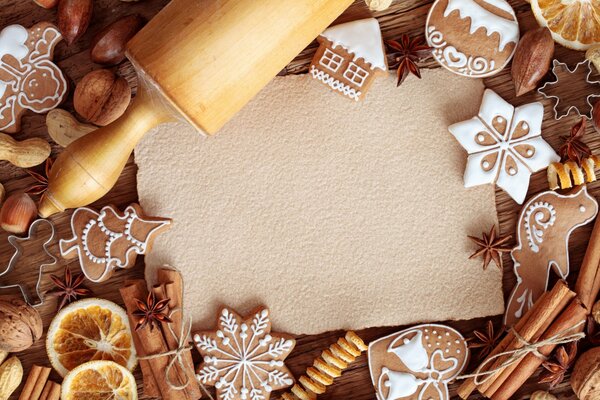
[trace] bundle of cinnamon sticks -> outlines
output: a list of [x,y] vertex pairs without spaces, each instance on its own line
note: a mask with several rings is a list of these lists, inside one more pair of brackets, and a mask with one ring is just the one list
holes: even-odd
[[[167,315],[171,317],[172,323],[161,322],[158,329],[149,324],[133,331],[133,338],[143,375],[144,387],[144,394],[150,397],[160,397],[165,400],[196,400],[202,397],[200,389],[195,377],[195,373],[189,343],[187,328],[188,321],[183,319],[183,281],[179,272],[169,267],[164,267],[157,270],[156,283],[150,290],[154,293],[157,301],[169,298]],[[143,300],[147,298],[148,292],[146,281],[140,280],[126,281],[120,292],[126,307],[131,327],[135,327],[138,321],[134,313],[138,309],[136,299]]]
[[19,400],[59,400],[61,393],[61,385],[47,379],[48,378],[52,368],[33,365],[19,397]]
[[600,218],[597,218],[579,274],[574,292],[570,290],[564,281],[558,281],[551,291],[545,293],[502,340],[478,368],[475,374],[489,373],[489,375],[466,379],[458,390],[458,395],[465,400],[476,389],[485,396],[494,400],[508,400],[531,377],[544,361],[541,356],[549,356],[558,344],[552,343],[537,348],[538,355],[532,352],[528,353],[509,365],[505,365],[512,355],[502,353],[513,353],[529,343],[539,343],[555,338],[583,331],[585,327],[585,322],[600,291]]

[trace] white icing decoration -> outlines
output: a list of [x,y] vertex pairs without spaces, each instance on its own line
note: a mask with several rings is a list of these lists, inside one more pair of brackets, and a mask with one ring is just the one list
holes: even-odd
[[378,21],[374,18],[369,18],[336,25],[327,29],[320,35],[331,41],[334,47],[341,46],[349,52],[354,54],[355,59],[362,58],[374,68],[378,68],[385,71],[386,69],[385,54],[383,49],[381,32]]
[[28,37],[28,31],[22,25],[10,25],[2,30],[0,33],[0,60],[6,55],[10,55],[19,61],[26,57],[29,52],[28,48],[25,44]]
[[[494,33],[498,34],[500,38],[498,50],[502,52],[509,43],[517,43],[519,38],[519,26],[514,15],[514,11],[510,10],[513,20],[506,19],[489,11],[477,3],[473,0],[449,0],[448,5],[444,13],[444,17],[448,17],[453,11],[458,11],[461,19],[470,18],[470,34],[474,34],[479,29],[484,27],[489,37]],[[495,1],[496,5],[501,1]]]
[[[453,134],[469,155],[464,177],[465,187],[470,187],[490,183],[495,183],[510,195],[517,203],[522,204],[526,195],[531,174],[545,168],[552,162],[558,162],[560,158],[541,136],[541,127],[543,116],[543,107],[541,103],[531,103],[515,108],[490,89],[486,89],[478,115],[472,119],[454,124],[449,127],[449,131]],[[499,116],[508,122],[505,136],[494,128],[492,121]],[[527,158],[521,156],[514,147],[518,145],[527,145],[534,149],[532,157]],[[516,129],[522,122],[526,122],[529,129],[527,134],[516,139],[512,138]],[[476,138],[480,132],[487,132],[495,142],[491,144],[482,144]],[[495,165],[485,166],[482,160],[487,156],[496,155]],[[506,163],[509,157],[514,163],[507,172]]]
[[582,205],[580,205],[579,210],[579,211],[583,213],[584,212],[586,211],[586,207]]
[[[215,386],[219,391],[219,400],[231,400],[237,398],[236,394],[241,380],[240,394],[242,399],[255,400],[264,400],[273,389],[274,384],[283,387],[293,385],[293,379],[287,371],[283,362],[279,359],[282,355],[290,352],[294,346],[294,341],[283,338],[272,338],[267,329],[270,322],[268,310],[264,309],[255,315],[250,326],[238,321],[235,315],[227,309],[223,309],[219,321],[219,329],[216,340],[206,335],[194,335],[194,343],[205,353],[204,364],[195,377],[204,384],[216,380]],[[267,371],[266,366],[275,368]]]
[[356,101],[358,101],[362,92],[358,91],[358,92],[354,89],[341,82],[328,74],[314,67],[313,65],[310,70],[312,77],[324,83],[330,87],[334,90],[338,91]]
[[[443,355],[450,353],[450,349],[436,349],[429,355],[422,340],[424,331],[421,325],[390,336],[398,336],[388,347],[388,351],[397,355],[405,366],[414,373],[394,371],[387,367],[383,366],[376,387],[378,388],[377,395],[378,400],[395,400],[411,396],[419,391],[418,400],[424,400],[423,396],[428,390],[432,386],[437,392],[439,400],[449,400],[449,395],[447,386],[460,372],[465,367],[468,357],[464,357],[459,367],[459,358]],[[463,340],[463,345],[468,352],[466,343],[460,334],[451,328],[443,326],[438,326],[452,331]],[[395,345],[400,338],[402,343],[399,347]],[[370,362],[371,375],[374,377],[371,363]],[[387,396],[384,395],[383,388],[387,389]],[[413,333],[411,340],[406,337]],[[461,344],[460,340],[456,340],[455,344]],[[442,365],[446,367],[442,370],[438,365]],[[427,347],[432,348],[431,344],[427,342]],[[457,349],[456,354],[460,354],[460,349]],[[433,335],[437,335],[437,331],[433,331]],[[449,336],[448,331],[445,336]],[[379,339],[384,340],[389,337]],[[448,341],[448,346],[452,345]]]
[[524,222],[524,226],[526,234],[527,242],[532,251],[536,253],[539,252],[539,247],[543,242],[543,234],[549,227],[553,226],[556,220],[556,212],[554,207],[547,202],[535,202],[529,206],[525,214]]

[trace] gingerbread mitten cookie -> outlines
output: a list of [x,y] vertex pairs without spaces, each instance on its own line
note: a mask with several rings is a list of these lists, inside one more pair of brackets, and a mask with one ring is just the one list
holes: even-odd
[[79,256],[81,268],[86,277],[93,282],[102,282],[108,279],[116,268],[126,268],[133,267],[137,254],[144,254],[149,250],[158,234],[170,228],[171,220],[165,218],[147,217],[138,204],[132,204],[122,212],[112,206],[106,206],[98,213],[86,207],[76,209],[72,216],[71,223],[73,239],[59,241],[61,254],[64,258],[72,258]]
[[462,335],[454,329],[441,325],[431,324],[413,327],[377,340],[369,345],[368,356],[371,376],[378,400],[391,400],[402,399],[411,400],[432,399],[449,400],[448,383],[458,376],[467,364],[469,356],[468,345]]
[[434,58],[445,68],[457,74],[470,77],[484,77],[494,75],[503,69],[514,55],[519,38],[519,26],[513,8],[504,0],[437,0],[430,9],[426,25],[426,34],[427,42],[434,48],[433,53]]
[[57,44],[63,37],[55,26],[46,22],[42,22],[35,25],[29,30],[20,25],[12,25],[5,28],[0,32],[0,130],[9,133],[17,133],[20,128],[20,118],[27,109],[39,113],[44,113],[58,106],[62,101],[67,92],[67,83],[61,71],[52,61],[54,49]]

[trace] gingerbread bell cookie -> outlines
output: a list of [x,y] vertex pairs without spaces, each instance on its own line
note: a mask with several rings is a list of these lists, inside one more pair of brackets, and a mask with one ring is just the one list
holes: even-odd
[[56,26],[46,22],[35,24],[32,28],[27,29],[20,25],[11,25],[3,29],[0,33],[0,132],[15,133],[19,131],[21,117],[27,109],[38,113],[44,113],[58,106],[63,100],[67,92],[67,83],[61,71],[52,61],[55,46],[63,39]]
[[72,216],[71,223],[73,238],[60,241],[60,247],[61,255],[66,258],[72,258],[79,256],[81,268],[86,277],[93,282],[102,282],[108,279],[115,269],[133,267],[137,254],[145,254],[151,247],[157,235],[170,228],[171,220],[166,218],[160,218],[146,216],[139,204],[132,204],[122,212],[112,206],[105,206],[99,213],[86,207],[76,209]]
[[312,77],[336,92],[356,101],[361,100],[377,75],[385,75],[387,70],[387,63],[379,24],[376,19],[370,18],[350,22],[334,26],[324,31],[317,39],[320,45],[311,63],[309,71]]
[[426,38],[428,43],[433,49],[433,56],[443,67],[459,75],[478,78],[494,75],[503,69],[514,55],[519,38],[519,25],[514,11],[506,0],[436,0],[430,10],[426,25]]
[[517,277],[517,283],[511,294],[507,303],[504,322],[506,326],[513,326],[533,305],[547,289],[552,269],[562,279],[567,279],[570,270],[568,246],[570,234],[577,228],[590,222],[596,217],[598,210],[598,204],[594,197],[589,195],[584,185],[577,192],[567,195],[562,195],[552,191],[543,192],[531,198],[523,207],[518,221],[517,232],[518,243],[511,253],[514,264],[514,270]]
[[450,327],[434,324],[416,326],[385,337],[371,343],[368,350],[369,367],[373,384],[379,400],[393,400],[400,399],[413,400],[429,399],[446,400],[450,398],[447,384],[458,376],[468,363],[469,353],[467,342],[459,332]]

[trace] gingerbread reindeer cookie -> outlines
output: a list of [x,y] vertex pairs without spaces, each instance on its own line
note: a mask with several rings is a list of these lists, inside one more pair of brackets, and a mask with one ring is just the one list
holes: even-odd
[[517,283],[508,301],[504,321],[506,326],[512,326],[532,307],[535,302],[547,289],[551,268],[561,279],[566,279],[569,273],[569,265],[568,244],[570,235],[573,230],[592,221],[598,212],[598,205],[595,199],[589,195],[584,185],[575,193],[568,195],[562,195],[552,191],[543,192],[530,199],[523,207],[518,222],[517,232],[518,244],[512,251],[511,255],[514,262],[514,270],[517,277]]
[[373,384],[375,388],[378,400],[395,400],[399,399],[414,400],[428,399],[449,400],[448,383],[458,376],[467,364],[469,356],[468,346],[465,339],[458,331],[446,326],[434,324],[413,327],[385,337],[371,343],[368,351],[369,367]]
[[46,22],[35,24],[32,28],[27,29],[20,25],[11,25],[3,29],[0,33],[0,130],[9,133],[17,133],[20,128],[20,118],[27,109],[39,113],[44,113],[58,106],[64,98],[67,92],[67,83],[61,71],[52,61],[55,46],[63,39],[56,26]]
[[71,225],[73,235],[72,239],[60,241],[60,249],[62,257],[69,258],[79,256],[81,268],[86,277],[93,282],[102,282],[108,279],[116,268],[128,268],[133,266],[137,255],[146,253],[151,247],[156,236],[160,233],[170,228],[171,220],[165,218],[147,217],[138,204],[131,204],[122,213],[112,206],[106,206],[98,213],[86,207],[76,209],[72,216]]

